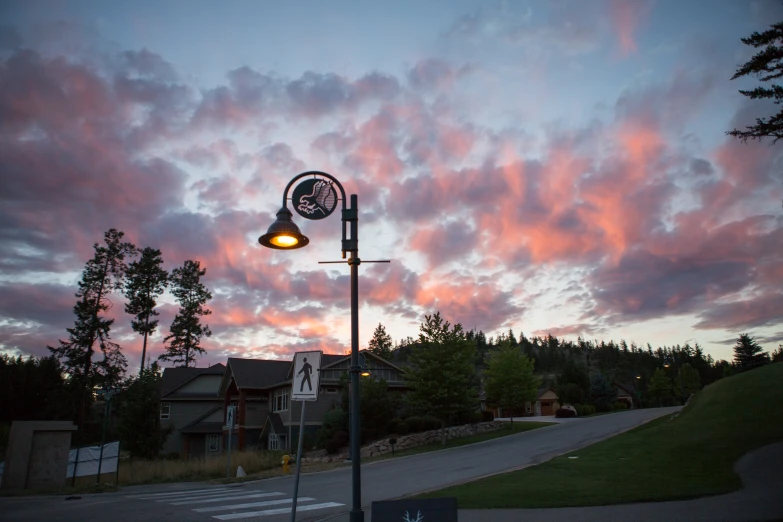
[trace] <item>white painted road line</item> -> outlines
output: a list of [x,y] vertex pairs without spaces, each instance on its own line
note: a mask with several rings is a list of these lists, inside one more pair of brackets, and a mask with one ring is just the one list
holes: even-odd
[[256,493],[261,493],[263,490],[233,489],[231,490],[223,490],[211,493],[204,493],[197,495],[192,495],[166,498],[162,499],[152,499],[158,502],[173,502],[198,499],[214,498],[216,497]]
[[222,502],[228,500],[235,500],[249,498],[260,498],[283,495],[281,492],[273,492],[269,493],[249,494],[237,496],[225,496],[216,498],[204,499],[194,499],[182,502],[173,502],[169,505],[188,505],[202,503]]
[[[269,516],[288,513],[292,512],[290,508],[283,508],[281,509],[275,509],[251,512],[237,513],[222,515],[213,515],[212,518],[223,520],[234,520],[251,517]],[[297,508],[297,513],[305,511],[309,511],[334,507],[344,506],[344,504],[329,502],[328,503],[314,504],[299,506]]]
[[194,490],[189,490],[151,494],[147,494],[125,495],[129,498],[148,499],[167,497],[186,496],[212,492],[217,491],[225,491],[237,488],[220,487],[215,488]]
[[[292,502],[292,498],[266,501],[222,506],[214,506],[210,507],[193,509],[192,511],[203,513],[235,509],[241,509],[261,507],[283,504]],[[305,502],[315,500],[315,498],[307,497],[300,497],[297,502]]]

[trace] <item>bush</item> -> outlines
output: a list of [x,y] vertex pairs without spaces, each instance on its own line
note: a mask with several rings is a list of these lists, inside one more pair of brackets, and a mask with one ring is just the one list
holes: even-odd
[[584,414],[584,407],[580,404],[575,404],[574,407],[575,411],[576,409],[577,416],[583,416]]
[[441,420],[431,416],[427,416],[422,419],[424,419],[424,431],[427,431],[441,428]]
[[628,408],[628,403],[625,401],[618,401],[614,403],[613,409],[616,410],[627,410]]
[[406,421],[396,418],[391,421],[389,425],[389,429],[390,433],[398,435],[407,435],[410,431],[409,427]]
[[595,406],[591,405],[583,405],[583,415],[587,416],[590,415],[594,414],[596,411]]
[[453,418],[454,422],[453,425],[457,425],[472,424],[478,423],[482,421],[482,412],[474,410],[463,412],[457,415]]
[[557,418],[571,418],[576,417],[577,414],[573,411],[574,410],[563,408],[561,408],[556,411],[555,416]]
[[491,411],[485,411],[481,412],[481,418],[482,422],[489,422],[494,421],[494,413]]
[[409,433],[418,433],[424,431],[424,418],[420,417],[414,417],[410,417],[405,421],[409,428]]
[[336,431],[330,440],[326,443],[325,448],[328,454],[332,454],[336,453],[342,448],[348,444],[348,433],[344,431]]

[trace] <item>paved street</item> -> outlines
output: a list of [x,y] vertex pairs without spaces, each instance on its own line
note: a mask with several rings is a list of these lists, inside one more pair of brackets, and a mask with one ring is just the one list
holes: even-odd
[[[0,522],[34,522],[56,520],[60,522],[82,522],[111,520],[117,522],[156,520],[170,521],[251,520],[278,522],[289,519],[293,478],[290,476],[236,485],[173,484],[124,488],[122,492],[96,495],[81,495],[81,499],[67,500],[63,496],[0,498]],[[371,463],[362,466],[362,498],[368,522],[371,501],[392,499],[538,463],[563,453],[598,441],[631,428],[651,419],[676,411],[680,408],[659,408],[630,411],[568,422],[477,444],[414,456]],[[301,476],[299,492],[300,498],[297,520],[316,520],[336,515],[332,520],[341,521],[351,505],[351,468],[340,469]]]

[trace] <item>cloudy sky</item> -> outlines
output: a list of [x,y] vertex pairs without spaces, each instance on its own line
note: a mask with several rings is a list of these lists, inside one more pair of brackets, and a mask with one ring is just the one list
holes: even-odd
[[[316,264],[340,258],[340,216],[318,221],[295,219],[311,241],[307,249],[283,252],[264,249],[256,241],[274,219],[286,183],[300,171],[320,170],[332,173],[359,202],[361,259],[392,259],[392,263],[360,266],[361,347],[380,321],[395,340],[416,335],[424,314],[439,311],[447,319],[492,335],[505,331],[668,345],[698,342],[716,358],[730,358],[733,337],[749,331],[770,351],[783,341],[783,143],[739,143],[724,132],[774,112],[776,106],[748,100],[736,91],[757,85],[753,79],[729,81],[737,67],[753,54],[739,39],[783,19],[783,6],[778,1],[488,1],[370,2],[164,1],[105,2],[24,0],[2,2],[0,12],[0,351],[39,355],[68,335],[79,274],[106,230],[117,227],[136,245],[160,248],[169,270],[193,258],[208,269],[204,282],[213,292],[205,364],[236,356],[277,358],[308,348],[343,354],[350,346],[348,266]],[[114,336],[136,370],[141,347],[119,295],[113,295]],[[177,306],[167,295],[160,306],[162,334],[166,335]],[[161,334],[152,339],[152,356],[162,353]]]

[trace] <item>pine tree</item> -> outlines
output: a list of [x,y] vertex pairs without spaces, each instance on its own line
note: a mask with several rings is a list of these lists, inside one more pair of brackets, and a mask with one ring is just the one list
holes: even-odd
[[746,333],[739,335],[734,348],[734,364],[738,371],[742,372],[748,370],[761,366],[769,362],[769,356],[763,350],[760,345],[756,342],[755,338]]
[[698,372],[689,363],[685,363],[680,369],[678,373],[677,382],[682,400],[687,401],[690,396],[695,393],[701,388],[700,377]]
[[180,304],[180,309],[174,319],[170,328],[170,334],[164,339],[166,352],[158,358],[176,363],[184,363],[185,368],[194,362],[197,356],[206,353],[200,345],[201,338],[211,336],[211,331],[207,325],[201,325],[199,317],[211,314],[211,310],[207,310],[204,306],[213,296],[200,281],[201,277],[205,275],[207,268],[201,269],[198,261],[186,260],[182,267],[174,269],[170,278],[171,292]]
[[657,400],[659,407],[662,407],[664,401],[668,399],[671,395],[672,387],[671,381],[662,368],[655,369],[655,371],[648,385],[648,393],[652,398]]
[[419,339],[409,358],[410,366],[404,377],[411,391],[406,396],[409,405],[415,411],[441,419],[441,434],[442,442],[445,446],[445,425],[456,414],[472,410],[477,407],[476,375],[474,367],[475,351],[475,343],[468,340],[460,324],[451,326],[449,322],[443,320],[439,312],[433,315],[425,315],[425,322],[420,325]]
[[[783,76],[783,21],[772,25],[770,29],[761,33],[753,32],[750,37],[741,39],[744,44],[763,49],[756,53],[752,58],[736,71],[731,80],[748,75],[753,75],[763,82],[767,82]],[[768,118],[757,118],[756,125],[750,126],[743,130],[735,129],[727,133],[738,138],[744,142],[750,139],[760,140],[765,137],[772,137],[774,143],[783,138],[783,108],[775,115]],[[777,106],[783,103],[783,85],[771,84],[769,88],[760,86],[750,91],[740,90],[740,93],[752,99],[772,99]]]
[[595,406],[597,411],[611,411],[617,396],[616,390],[612,386],[608,379],[602,373],[596,372],[591,375],[589,397],[591,403]]
[[772,352],[771,357],[772,362],[783,362],[783,345],[779,345],[777,349]]
[[369,351],[374,354],[386,360],[390,361],[393,355],[392,352],[393,341],[390,335],[389,336],[384,327],[380,322],[374,331],[372,339],[369,342]]
[[160,251],[147,247],[142,250],[140,259],[129,264],[126,274],[125,293],[128,301],[125,307],[125,312],[137,316],[131,322],[132,329],[143,336],[143,346],[141,360],[141,370],[144,370],[148,336],[154,332],[158,324],[158,320],[153,318],[159,315],[155,308],[157,304],[156,298],[162,294],[168,284],[168,273],[161,266],[163,262]]
[[[95,387],[116,385],[124,374],[127,363],[118,344],[111,342],[109,333],[114,320],[101,315],[111,307],[108,297],[112,290],[121,289],[126,268],[125,257],[134,255],[137,251],[132,243],[122,241],[124,233],[112,228],[104,234],[105,246],[94,243],[94,257],[87,262],[81,278],[76,296],[79,300],[74,307],[76,320],[73,328],[68,328],[69,337],[67,341],[59,340],[60,346],[56,348],[48,347],[52,354],[62,361],[71,384],[80,391],[81,396],[78,421],[80,426],[84,422],[88,405],[92,399],[92,391]],[[96,340],[102,354],[101,360],[93,361]]]
[[511,412],[511,428],[513,431],[513,409],[522,407],[525,403],[534,401],[541,379],[533,374],[533,361],[525,356],[520,348],[507,339],[495,350],[488,357],[488,367],[484,372],[484,385],[487,401],[495,404],[505,411]]
[[146,370],[142,369],[138,376],[129,380],[125,389],[120,395],[118,399],[119,404],[118,408],[119,414],[118,431],[123,449],[129,451],[131,457],[150,459],[156,458],[161,450],[167,437],[171,432],[171,427],[161,430],[160,421],[160,387],[161,373],[157,363],[153,363],[151,368]]

